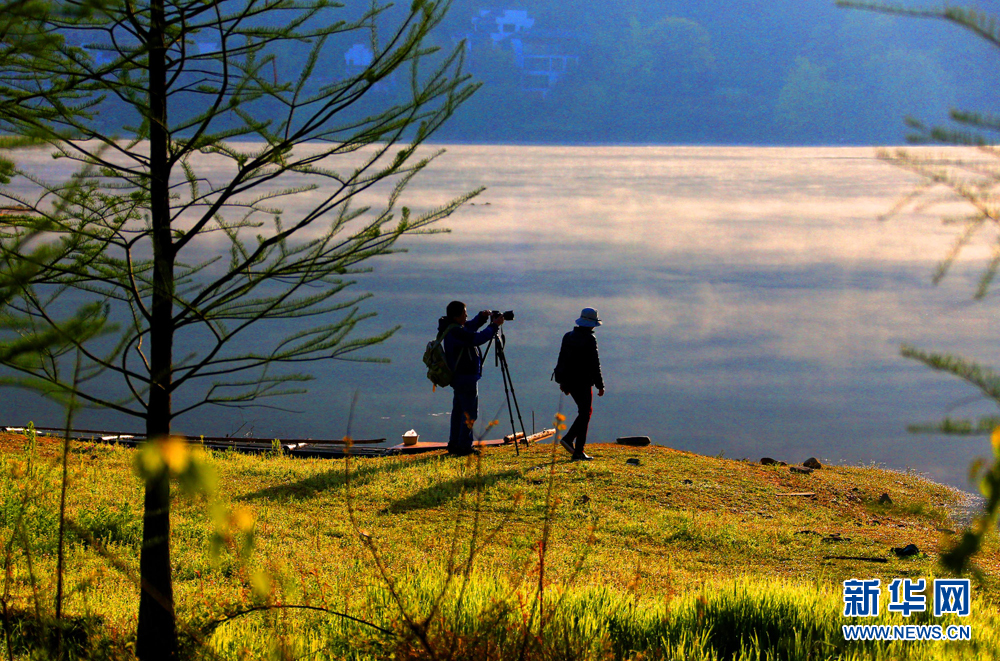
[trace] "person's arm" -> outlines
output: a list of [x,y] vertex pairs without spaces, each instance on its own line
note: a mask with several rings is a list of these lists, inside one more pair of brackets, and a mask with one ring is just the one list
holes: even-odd
[[496,336],[498,331],[499,326],[495,325],[491,323],[482,330],[475,333],[473,336],[472,345],[480,346],[488,342]]
[[602,374],[597,343],[596,336],[593,342],[593,358],[592,356],[593,363],[595,387],[598,389],[598,396],[603,396],[605,391],[605,387]]
[[463,329],[473,332],[477,331],[489,318],[488,311],[484,311],[477,312],[476,316],[468,320]]
[[499,327],[504,323],[504,317],[498,314],[493,316],[489,324],[481,331],[474,334],[474,345],[479,346],[486,343],[498,335]]
[[481,325],[481,321],[472,328],[469,327],[481,316],[477,314],[477,317],[471,321],[466,323],[464,327],[457,328],[452,331],[452,335],[462,344],[468,346],[480,346],[495,337],[502,322],[502,317],[499,318],[499,323],[494,320],[482,330],[477,332],[474,329]]

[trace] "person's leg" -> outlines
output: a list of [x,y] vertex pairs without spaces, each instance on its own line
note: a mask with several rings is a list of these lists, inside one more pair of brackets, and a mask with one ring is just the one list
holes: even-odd
[[570,454],[574,454],[573,437],[569,436],[570,433],[573,433],[572,424],[566,434],[561,437],[559,441],[563,448],[567,450]]
[[467,454],[473,450],[473,426],[478,416],[478,393],[477,384],[474,382],[470,384],[454,384],[454,396],[450,435],[448,447],[448,451],[457,454]]
[[[574,443],[579,431],[581,424],[580,422],[581,414],[579,411],[576,417],[567,430],[565,434],[561,439],[563,443],[564,447],[569,446],[567,449],[574,447]],[[576,396],[571,392],[571,395],[576,402]]]
[[458,447],[461,442],[462,433],[459,425],[462,419],[462,405],[459,387],[453,384],[453,408],[451,413],[449,439],[448,444],[448,451],[451,452]]
[[579,414],[575,420],[571,423],[566,431],[559,440],[562,447],[572,454],[574,453],[574,440],[578,431],[579,426],[577,422],[579,418]]
[[474,424],[478,418],[478,385],[475,381],[468,385],[465,395],[466,412],[467,414],[464,418],[464,430],[463,445],[466,453],[473,451],[474,435]]
[[586,441],[589,424],[592,414],[592,401],[593,397],[591,387],[575,389],[570,393],[578,407],[578,415],[571,428],[567,434],[567,438],[571,438],[575,441],[574,448],[574,455],[583,455]]

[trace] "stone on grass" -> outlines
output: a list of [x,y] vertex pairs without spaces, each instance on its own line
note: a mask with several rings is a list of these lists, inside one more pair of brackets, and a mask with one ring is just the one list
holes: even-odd
[[636,466],[640,465],[640,460],[637,458],[631,458],[627,459],[626,464],[630,465],[634,465]]
[[791,466],[790,469],[791,472],[801,474],[808,475],[812,473],[813,469],[797,466]]
[[894,504],[888,493],[882,493],[878,500],[878,504],[889,505]]
[[895,547],[890,550],[898,557],[908,557],[918,555],[920,552],[918,548],[915,544],[909,544],[903,547]]
[[803,466],[813,469],[822,469],[822,464],[814,457],[809,457],[804,463],[803,461]]
[[772,458],[768,457],[764,457],[759,461],[763,465],[776,465],[780,462]]
[[627,437],[620,437],[615,440],[617,444],[636,447],[644,447],[650,445],[651,439],[647,436],[629,436]]

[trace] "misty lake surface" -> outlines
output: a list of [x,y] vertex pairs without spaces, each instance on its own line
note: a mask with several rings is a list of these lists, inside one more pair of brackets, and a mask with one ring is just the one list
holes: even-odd
[[[370,334],[401,324],[399,333],[367,355],[392,359],[390,364],[329,363],[313,365],[309,394],[270,402],[292,410],[202,410],[176,420],[175,430],[191,434],[249,434],[264,438],[331,438],[345,435],[353,393],[360,393],[350,432],[356,438],[387,437],[393,444],[411,427],[425,440],[447,441],[451,390],[433,392],[420,357],[450,299],[463,300],[472,313],[483,308],[514,309],[517,319],[505,325],[508,359],[526,428],[549,427],[559,407],[572,418],[573,406],[550,380],[561,338],[585,306],[597,308],[605,324],[597,330],[607,394],[595,400],[589,442],[602,443],[627,435],[649,435],[655,443],[703,454],[758,460],[764,455],[797,464],[814,455],[824,462],[878,464],[925,473],[933,479],[968,489],[967,469],[974,457],[988,454],[988,438],[913,435],[906,425],[991,412],[970,386],[899,356],[900,343],[963,355],[990,365],[996,363],[995,299],[971,300],[989,248],[969,248],[940,286],[931,284],[934,269],[953,241],[955,228],[941,224],[939,208],[926,208],[878,221],[919,180],[878,160],[872,148],[452,146],[412,186],[404,204],[424,210],[481,185],[488,189],[445,223],[452,233],[407,239],[408,252],[374,262],[375,272],[358,276],[355,290],[375,294],[362,308],[379,314],[364,327]],[[499,418],[502,424],[487,437],[510,433],[501,378],[490,353],[480,385],[481,421]],[[8,393],[3,422],[58,425],[58,413],[28,395]],[[142,428],[133,421],[91,411],[81,415],[78,426],[119,424],[122,429]]]

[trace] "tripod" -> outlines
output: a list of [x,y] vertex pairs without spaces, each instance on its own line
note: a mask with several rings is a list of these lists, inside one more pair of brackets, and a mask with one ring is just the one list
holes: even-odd
[[[516,428],[514,424],[514,412],[516,409],[518,421],[520,424],[522,436],[527,446],[527,438],[517,400],[504,349],[506,339],[501,326],[499,335],[496,339],[495,364],[500,367],[503,379],[505,393],[512,430],[516,453],[519,457],[519,447]],[[510,405],[513,399],[513,409]],[[486,353],[490,350],[488,345]]]

